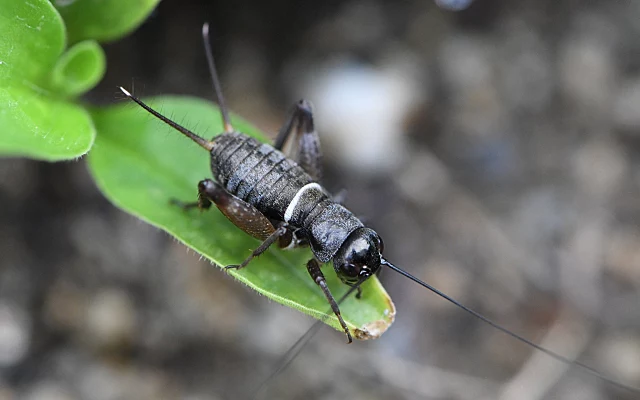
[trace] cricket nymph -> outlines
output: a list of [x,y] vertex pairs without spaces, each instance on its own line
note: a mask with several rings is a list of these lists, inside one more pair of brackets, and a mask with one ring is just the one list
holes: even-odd
[[[346,208],[336,202],[318,182],[322,174],[321,154],[318,134],[314,127],[311,105],[303,100],[297,102],[291,114],[279,133],[273,146],[259,142],[246,134],[235,131],[227,114],[209,48],[206,47],[225,128],[224,132],[208,141],[162,115],[121,87],[122,92],[150,113],[188,137],[210,153],[210,166],[214,179],[204,179],[198,183],[198,202],[171,201],[186,209],[194,208],[209,209],[213,203],[236,226],[262,242],[241,264],[225,266],[225,269],[242,269],[276,242],[281,249],[309,245],[314,256],[307,264],[307,269],[314,282],[321,288],[351,344],[352,338],[349,328],[342,317],[338,305],[330,291],[319,265],[333,260],[334,269],[341,281],[357,289],[357,298],[361,293],[360,284],[378,271],[381,265],[393,266],[381,256],[382,241],[376,232],[367,227]],[[297,148],[297,154],[286,154],[282,150],[293,138],[296,143],[288,148]]]
[[329,262],[349,235],[356,230],[365,226],[349,210],[332,200],[325,189],[319,184],[301,167],[273,147],[241,133],[233,132],[220,135],[214,138],[211,153],[211,168],[217,182],[233,195],[250,204],[272,221],[285,221],[295,232],[297,238],[308,242],[316,258],[323,263]]

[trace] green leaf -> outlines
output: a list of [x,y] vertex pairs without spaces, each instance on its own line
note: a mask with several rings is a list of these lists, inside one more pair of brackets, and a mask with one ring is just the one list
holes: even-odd
[[[87,152],[94,141],[94,129],[89,114],[82,107],[63,101],[60,97],[69,93],[56,93],[52,84],[58,78],[58,84],[69,83],[71,77],[77,77],[78,65],[84,65],[84,81],[82,85],[72,85],[72,92],[77,94],[80,87],[88,90],[90,82],[97,82],[104,68],[104,58],[100,59],[95,48],[92,50],[76,49],[61,63],[57,63],[65,47],[64,25],[55,8],[46,0],[1,0],[0,15],[0,100],[0,154],[11,155],[23,155],[50,161],[75,158]],[[86,63],[87,52],[94,54],[94,63]],[[54,69],[63,73],[57,78],[52,77]],[[89,64],[96,70],[91,74],[86,71]],[[77,62],[79,56],[85,61]]]
[[50,75],[50,80],[48,87],[52,90],[63,96],[75,97],[93,88],[102,78],[105,72],[105,56],[103,50],[97,42],[91,40],[87,40],[76,44],[69,49],[59,58]]
[[[216,264],[223,265],[235,264],[246,258],[260,243],[237,228],[214,207],[207,212],[185,211],[168,203],[173,198],[185,201],[196,200],[198,180],[211,176],[208,153],[183,136],[152,117],[144,110],[130,103],[93,111],[93,117],[99,134],[95,145],[88,158],[91,172],[99,187],[112,202],[124,210],[166,231]],[[321,319],[331,310],[321,291],[306,272],[306,261],[312,257],[308,249],[285,251],[272,248],[244,269],[230,274],[260,293],[278,302]],[[363,284],[363,299],[348,298],[341,307],[344,319],[358,338],[375,338],[382,334],[393,321],[395,313],[394,305],[375,276]],[[217,109],[210,103],[200,100],[184,98],[162,97],[149,102],[158,110],[205,137],[210,137],[223,130]],[[336,299],[347,291],[347,287],[338,280],[331,267],[327,266],[324,273]],[[242,120],[234,118],[234,128],[263,140],[257,130]],[[335,328],[340,329],[336,318],[331,314],[326,322]]]
[[63,22],[58,14],[47,0],[1,0],[0,13],[0,73],[0,88],[12,81],[25,81],[34,85],[41,85],[47,74],[53,66],[65,47],[65,36]]
[[87,39],[93,39],[102,42],[116,40],[130,33],[143,22],[159,2],[159,0],[52,0],[65,21],[70,42],[75,43]]
[[45,160],[52,161],[75,158],[87,152],[91,146],[94,136],[94,128],[89,115],[83,108],[68,102],[57,100],[45,95],[41,95],[25,88],[13,87],[8,90],[0,89],[0,104],[4,104],[0,110],[0,153],[8,155],[20,155]]

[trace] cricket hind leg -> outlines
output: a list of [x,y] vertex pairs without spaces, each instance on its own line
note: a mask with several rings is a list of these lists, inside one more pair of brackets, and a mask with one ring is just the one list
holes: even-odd
[[197,207],[202,210],[210,208],[212,203],[236,226],[253,237],[262,241],[261,245],[256,248],[247,259],[240,264],[228,266],[224,269],[242,269],[254,258],[261,254],[277,241],[281,247],[289,245],[293,237],[287,225],[282,223],[277,229],[269,219],[253,206],[228,192],[221,185],[210,179],[204,179],[198,183],[198,202],[182,202],[172,199],[170,202],[186,210]]
[[[288,149],[284,154],[293,159],[317,182],[321,181],[323,175],[322,158],[322,154],[319,137],[314,125],[312,106],[308,101],[301,100],[295,104],[291,113],[282,127],[274,143],[274,147],[282,152],[287,144],[289,144]],[[297,139],[297,152],[295,143],[287,143],[291,140]]]
[[276,229],[269,219],[252,205],[231,194],[216,182],[210,179],[204,179],[198,183],[198,201],[194,202],[184,202],[171,198],[170,203],[178,206],[186,210],[197,208],[204,210],[209,209],[212,203],[235,225],[242,230],[255,238],[262,240],[266,240]]
[[255,238],[261,240],[265,240],[276,231],[274,226],[269,219],[252,205],[231,194],[220,185],[211,179],[204,179],[198,183],[198,203],[204,205],[213,202],[222,213],[235,225],[242,230]]
[[320,268],[320,264],[314,259],[310,259],[307,264],[307,269],[314,282],[321,288],[331,307],[346,335],[349,343],[353,341],[350,331],[341,315],[339,307],[335,299],[329,289],[324,276]]

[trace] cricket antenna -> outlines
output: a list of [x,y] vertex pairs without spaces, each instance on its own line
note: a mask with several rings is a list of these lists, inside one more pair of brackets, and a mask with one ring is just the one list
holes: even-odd
[[220,110],[225,132],[230,133],[234,131],[229,118],[228,111],[223,95],[212,52],[209,34],[209,24],[204,22],[202,29],[202,33],[205,51],[207,59],[213,87]]
[[146,104],[141,100],[132,94],[122,87],[118,87],[125,95],[147,111],[160,120],[183,134],[195,142],[202,147],[209,151],[211,151],[213,147],[213,142],[205,139],[194,133],[188,129],[175,122],[156,111]]
[[591,367],[577,361],[569,359],[559,354],[545,348],[505,328],[479,313],[462,304],[439,290],[414,276],[394,265],[385,259],[381,257],[381,265],[385,265],[394,271],[417,283],[472,315],[513,338],[534,348],[555,359],[563,363],[570,365],[574,365],[580,368],[584,371],[612,385],[626,390],[631,392],[640,394],[640,389],[632,386],[623,384],[605,376]]

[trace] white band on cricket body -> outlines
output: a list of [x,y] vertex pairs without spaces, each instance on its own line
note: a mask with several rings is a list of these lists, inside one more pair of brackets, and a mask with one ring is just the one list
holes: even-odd
[[302,196],[307,190],[314,189],[324,192],[324,190],[317,182],[312,182],[302,187],[296,194],[288,206],[285,212],[284,217],[284,221],[288,223],[292,216],[294,211]]

